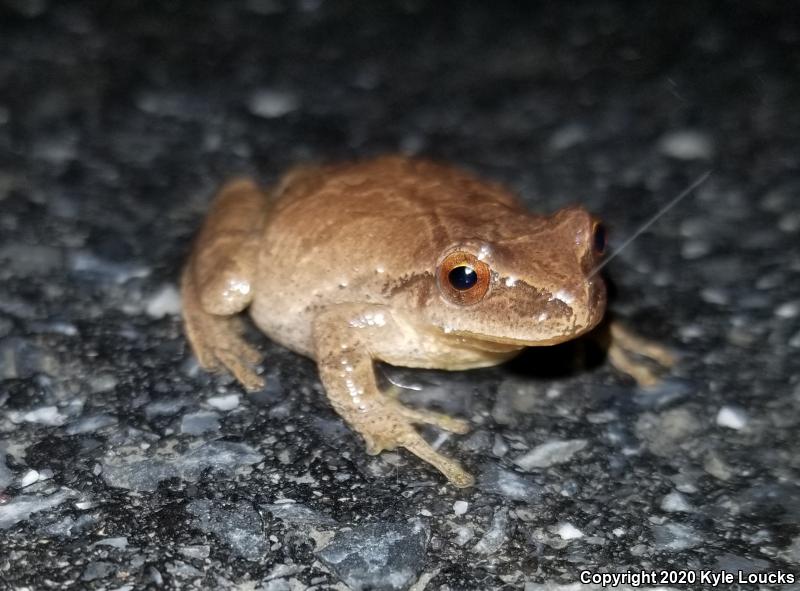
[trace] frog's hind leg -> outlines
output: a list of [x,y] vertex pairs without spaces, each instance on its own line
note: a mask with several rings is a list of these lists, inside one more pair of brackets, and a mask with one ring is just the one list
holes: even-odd
[[675,355],[663,346],[643,338],[626,328],[617,321],[612,321],[609,326],[610,342],[608,348],[608,357],[611,364],[620,371],[629,375],[641,386],[647,387],[658,384],[660,379],[656,372],[643,362],[635,359],[633,355],[637,355],[652,360],[667,370],[675,364]]
[[217,372],[227,368],[247,390],[257,390],[264,387],[263,379],[255,373],[251,366],[259,362],[262,356],[248,343],[241,337],[241,323],[239,317],[210,314],[203,309],[192,281],[189,271],[185,270],[182,277],[183,318],[187,337],[201,367],[210,372]]
[[260,237],[266,215],[267,197],[250,180],[237,180],[225,185],[215,197],[206,220],[194,247],[191,257],[182,274],[181,285],[183,317],[187,336],[201,366],[208,371],[217,371],[226,368],[250,391],[264,387],[263,379],[250,367],[260,362],[261,356],[242,336],[241,318],[235,315],[247,308],[252,299],[253,281]]

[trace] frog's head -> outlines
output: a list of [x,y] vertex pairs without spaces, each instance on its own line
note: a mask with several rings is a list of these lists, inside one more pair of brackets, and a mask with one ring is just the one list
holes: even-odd
[[601,260],[605,246],[605,231],[601,223],[581,207],[571,207],[560,210],[551,216],[524,216],[489,226],[485,236],[461,240],[446,247],[439,257],[435,271],[437,294],[429,297],[425,307],[429,322],[448,333],[479,341],[524,346],[551,345],[569,340],[595,327],[604,314],[606,305],[606,287],[601,277],[593,272]]

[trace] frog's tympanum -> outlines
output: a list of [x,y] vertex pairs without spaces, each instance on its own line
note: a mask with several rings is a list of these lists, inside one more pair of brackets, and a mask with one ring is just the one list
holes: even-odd
[[[470,486],[474,479],[455,461],[435,451],[414,428],[414,423],[427,423],[455,433],[466,433],[468,422],[436,412],[410,408],[378,390],[374,361],[410,367],[458,370],[491,366],[507,361],[525,347],[553,345],[580,336],[596,326],[606,311],[606,289],[600,276],[593,273],[606,245],[602,224],[581,207],[568,207],[548,216],[531,214],[509,191],[452,167],[406,157],[384,157],[356,163],[292,169],[274,189],[264,192],[249,180],[234,180],[223,187],[214,200],[182,276],[183,311],[187,335],[201,366],[209,370],[228,369],[250,390],[264,387],[253,367],[261,357],[241,336],[237,315],[247,309],[256,325],[274,341],[315,360],[331,405],[364,440],[370,455],[401,446],[439,469],[455,486]],[[615,341],[669,365],[667,352],[617,329],[612,331]],[[652,374],[616,345],[608,358],[643,383],[653,380]]]

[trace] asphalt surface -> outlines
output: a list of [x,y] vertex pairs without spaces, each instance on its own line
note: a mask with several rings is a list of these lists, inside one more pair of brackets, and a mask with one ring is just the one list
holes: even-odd
[[[789,3],[648,3],[515,3],[282,1],[110,3],[5,0],[0,15],[0,586],[11,589],[401,589],[574,589],[583,572],[658,573],[642,587],[712,588],[708,573],[762,573],[760,588],[800,589],[773,577],[800,574],[800,111],[800,27]],[[199,372],[182,334],[176,279],[215,186],[234,174],[251,174],[267,185],[294,162],[341,159],[389,152],[419,154],[455,163],[512,187],[540,212],[580,202],[606,220],[615,247],[706,170],[712,177],[644,233],[607,267],[615,314],[641,334],[671,347],[681,358],[658,388],[643,389],[576,345],[531,352],[502,368],[456,373],[381,368],[389,380],[422,387],[404,395],[408,402],[468,417],[475,429],[465,437],[423,433],[479,476],[476,488],[459,491],[403,451],[371,458],[326,402],[313,363],[252,334],[264,354],[265,390],[248,396],[231,379]]]

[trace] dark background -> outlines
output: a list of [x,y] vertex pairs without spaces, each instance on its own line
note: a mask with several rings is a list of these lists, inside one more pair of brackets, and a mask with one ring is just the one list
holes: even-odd
[[[800,402],[800,172],[800,28],[793,3],[457,2],[118,2],[108,3],[7,0],[0,5],[0,437],[0,588],[203,588],[326,589],[346,582],[355,588],[406,588],[420,575],[429,589],[548,588],[576,581],[581,570],[697,569],[800,572],[800,466],[797,433]],[[326,403],[312,363],[253,335],[264,352],[268,388],[230,408],[213,407],[214,397],[243,393],[229,378],[199,373],[182,336],[175,287],[181,265],[215,186],[234,174],[249,173],[269,184],[293,163],[400,151],[444,159],[510,185],[536,210],[552,211],[574,201],[584,204],[609,224],[613,247],[705,170],[711,179],[643,235],[607,268],[616,292],[614,311],[642,334],[671,346],[683,357],[660,387],[643,391],[602,363],[583,368],[572,362],[580,346],[532,353],[504,368],[454,374],[387,369],[391,378],[426,386],[410,400],[472,419],[473,434],[444,440],[442,447],[480,477],[476,489],[456,491],[431,469],[402,452],[371,459]],[[524,467],[527,451],[550,441],[584,442],[544,468]]]

